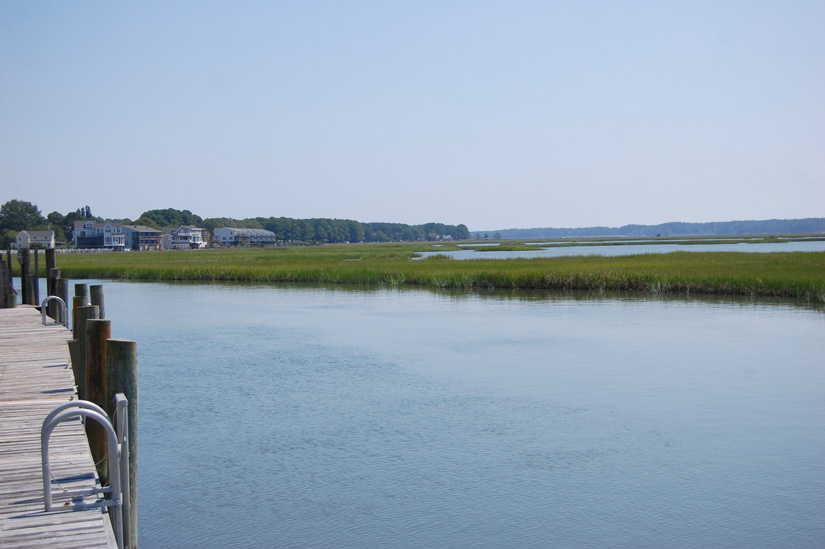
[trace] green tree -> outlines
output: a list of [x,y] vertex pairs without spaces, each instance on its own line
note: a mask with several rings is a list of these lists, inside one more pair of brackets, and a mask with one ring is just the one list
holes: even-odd
[[64,217],[63,215],[56,211],[48,214],[46,219],[49,224],[54,225],[59,225],[63,223]]
[[74,225],[75,221],[85,221],[85,215],[80,209],[64,216],[61,225],[67,242],[74,239]]
[[239,220],[223,217],[218,218],[210,218],[204,219],[201,225],[202,227],[213,231],[218,228],[224,227],[243,228],[242,224]]
[[361,242],[365,239],[365,235],[364,228],[361,223],[352,220],[349,224],[349,241],[354,243]]
[[158,229],[169,226],[174,227],[188,225],[203,226],[203,219],[188,210],[178,210],[170,208],[163,210],[151,210],[143,213],[136,221],[137,224],[151,226]]
[[328,242],[329,238],[328,224],[324,223],[324,220],[313,220],[315,223],[314,235],[314,239],[318,242],[324,243]]
[[7,249],[15,242],[17,233],[18,232],[10,229],[4,229],[0,231],[0,249]]
[[46,220],[48,225],[48,229],[54,231],[55,239],[56,242],[68,242],[64,228],[64,224],[65,216],[56,211],[55,211],[48,214]]
[[256,229],[264,229],[264,227],[258,219],[254,218],[247,218],[241,221],[241,227],[245,228]]
[[0,206],[0,230],[11,230],[15,231],[30,230],[36,226],[44,224],[45,220],[36,206],[29,202],[13,199]]

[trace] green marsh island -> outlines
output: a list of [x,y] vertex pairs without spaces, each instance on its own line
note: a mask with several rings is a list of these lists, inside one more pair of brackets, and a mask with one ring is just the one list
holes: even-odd
[[[125,279],[155,281],[222,281],[317,284],[476,290],[502,289],[549,290],[687,295],[691,294],[789,298],[809,304],[825,304],[825,252],[786,252],[752,253],[715,251],[703,252],[683,251],[611,257],[596,255],[531,258],[457,260],[448,257],[449,252],[469,249],[479,251],[530,250],[542,247],[596,245],[592,240],[533,242],[520,241],[443,243],[416,242],[400,243],[331,244],[314,246],[254,247],[176,251],[61,254],[57,262],[62,275],[71,278]],[[736,240],[728,239],[682,239],[681,245],[773,241],[765,238]],[[630,243],[656,245],[655,240],[641,239],[637,242],[625,239],[611,244],[620,246]]]

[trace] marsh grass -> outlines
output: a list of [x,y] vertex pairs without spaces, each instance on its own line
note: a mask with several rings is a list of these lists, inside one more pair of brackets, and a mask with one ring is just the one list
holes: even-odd
[[758,253],[716,252],[705,253],[681,252],[614,257],[586,256],[552,258],[456,261],[440,254],[413,262],[418,251],[448,251],[457,248],[452,244],[436,246],[419,243],[388,244],[361,244],[274,248],[58,255],[58,265],[64,277],[79,278],[190,281],[236,281],[400,287],[413,286],[449,289],[470,289],[586,290],[600,292],[642,292],[656,295],[677,294],[725,295],[786,297],[809,303],[825,303],[825,252]]

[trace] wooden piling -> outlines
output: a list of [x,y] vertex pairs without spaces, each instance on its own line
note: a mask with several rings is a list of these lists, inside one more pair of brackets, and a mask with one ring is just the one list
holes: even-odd
[[88,300],[89,295],[88,284],[86,283],[76,283],[74,288],[75,290],[75,296],[80,297],[84,297]]
[[[47,278],[47,292],[48,296],[55,296],[60,297],[59,290],[60,270],[53,267],[48,269]],[[53,300],[49,302],[47,313],[49,317],[55,320],[60,320],[58,317],[59,307],[57,303]],[[64,301],[68,307],[69,304]]]
[[31,305],[30,296],[30,282],[29,278],[30,274],[30,263],[29,248],[24,248],[19,251],[20,255],[21,277],[21,291],[22,303]]
[[74,328],[77,324],[77,311],[79,307],[86,306],[90,304],[88,293],[88,284],[84,283],[76,283],[74,287],[73,309],[72,318],[73,333],[74,339],[78,340],[76,329]]
[[13,286],[12,254],[10,246],[6,253],[6,282],[4,302],[4,306],[7,308],[12,308],[16,307],[16,293]]
[[79,327],[78,318],[78,313],[80,308],[89,305],[87,296],[73,296],[72,319],[72,327],[73,339],[78,340],[78,331]]
[[29,274],[26,278],[27,283],[26,288],[24,295],[26,304],[33,305],[37,305],[37,294],[36,290],[37,286],[37,279],[33,274]]
[[49,270],[56,268],[56,254],[54,248],[46,248],[45,253],[46,269],[47,274]]
[[0,262],[0,308],[7,308],[7,301],[6,297],[8,293],[8,285],[7,280],[10,279],[10,273],[7,278],[5,259]]
[[77,309],[77,314],[76,327],[77,331],[75,339],[76,340],[79,353],[77,363],[73,363],[73,368],[75,375],[75,379],[78,389],[78,398],[81,400],[87,400],[86,383],[86,361],[87,351],[86,347],[87,339],[87,320],[92,319],[97,319],[98,314],[98,310],[96,306],[90,305],[88,306],[82,306]]
[[57,293],[56,295],[62,299],[66,305],[67,309],[67,314],[69,313],[68,309],[72,304],[69,300],[69,280],[58,278],[57,283]]
[[103,289],[103,285],[89,285],[90,297],[90,301],[92,305],[97,305],[99,308],[99,318],[101,319],[105,318],[104,298]]
[[[107,394],[106,401],[107,405],[104,409],[114,419],[114,398],[117,393],[124,393],[128,401],[129,472],[130,494],[130,515],[129,520],[130,530],[128,534],[128,547],[138,547],[137,532],[138,523],[137,518],[137,460],[138,394],[138,368],[137,345],[135,341],[120,339],[108,339],[106,343],[107,376],[106,389]],[[124,543],[128,533],[124,532]]]
[[33,299],[32,304],[36,305],[40,305],[39,278],[39,249],[33,249],[34,260],[33,279],[33,286],[32,284],[33,292]]
[[[111,338],[111,320],[89,318],[86,322],[86,360],[85,377],[86,399],[106,409],[107,408],[106,399],[106,364],[106,340]],[[107,443],[105,431],[96,421],[85,424],[93,459],[97,465],[97,469],[101,480],[101,484],[107,485],[109,477],[106,457],[107,451]]]

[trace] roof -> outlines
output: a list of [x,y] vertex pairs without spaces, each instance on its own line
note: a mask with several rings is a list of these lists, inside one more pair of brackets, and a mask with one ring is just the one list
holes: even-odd
[[187,229],[197,231],[202,231],[205,229],[197,227],[193,225],[183,225],[181,226],[163,227],[161,231],[165,234],[169,234],[180,231],[182,229]]
[[36,231],[32,230],[19,231],[18,235],[24,233],[28,234],[31,237],[36,238],[42,238],[49,239],[54,236],[54,231],[48,230],[40,230]]
[[276,234],[274,232],[263,229],[244,228],[224,227],[215,230],[231,230],[243,235],[256,236],[267,236],[271,235],[273,236]]
[[[103,229],[107,224],[113,228],[121,228],[123,225],[120,223],[108,221],[100,222],[92,222],[93,228],[98,229]],[[87,222],[91,222],[87,220],[75,220],[74,223],[74,230],[85,228]]]
[[125,229],[140,232],[148,232],[161,233],[162,231],[149,226],[127,225],[123,225],[122,228]]

